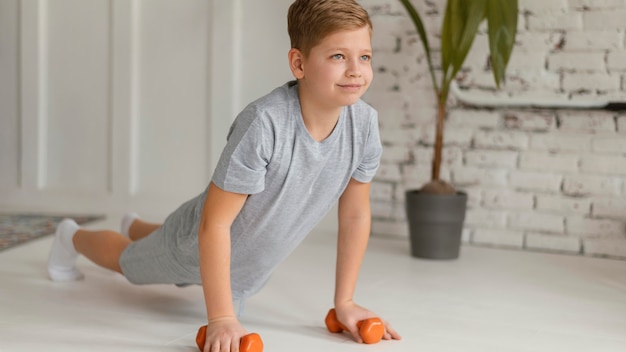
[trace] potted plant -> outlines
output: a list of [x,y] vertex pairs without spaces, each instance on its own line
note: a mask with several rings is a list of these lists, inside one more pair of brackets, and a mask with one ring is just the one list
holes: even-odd
[[481,23],[486,20],[489,40],[490,62],[497,88],[505,79],[505,71],[514,45],[517,28],[518,8],[518,0],[447,0],[441,35],[441,62],[440,83],[438,83],[425,28],[419,14],[409,0],[400,0],[407,11],[418,33],[423,45],[437,101],[438,111],[430,182],[417,190],[406,190],[405,206],[408,220],[412,256],[433,259],[458,259],[467,200],[467,195],[463,192],[458,191],[449,183],[440,178],[442,155],[444,124],[447,113],[447,102],[451,84],[462,67]]

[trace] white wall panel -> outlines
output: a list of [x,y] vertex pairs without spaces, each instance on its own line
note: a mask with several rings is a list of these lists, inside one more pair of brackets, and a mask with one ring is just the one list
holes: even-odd
[[240,91],[238,92],[239,110],[252,101],[268,93],[272,89],[290,80],[294,79],[289,69],[288,62],[288,52],[290,48],[290,43],[287,31],[287,11],[293,0],[276,0],[270,1],[242,0],[241,39],[239,53],[240,74],[238,75]]
[[291,0],[258,1],[254,0],[213,1],[209,0],[0,0],[2,20],[0,24],[2,46],[0,71],[4,75],[0,87],[3,91],[0,109],[2,134],[0,189],[7,185],[0,198],[0,209],[39,209],[59,211],[95,211],[154,210],[166,212],[202,190],[207,184],[226,139],[226,133],[234,117],[245,105],[291,78],[287,65],[288,37],[286,33],[286,12]]
[[47,14],[44,1],[20,1],[18,18],[19,24],[19,73],[19,112],[20,136],[21,140],[20,147],[21,160],[20,189],[15,193],[15,197],[6,197],[17,202],[32,202],[29,196],[31,192],[37,194],[43,185],[45,173],[45,150],[46,134],[43,130],[46,113],[45,100],[45,63],[46,59],[45,36],[45,21]]
[[207,185],[210,175],[207,167],[210,156],[207,146],[208,107],[207,100],[209,93],[208,79],[209,9],[209,2],[201,0],[186,0],[184,7],[178,2],[166,0],[145,0],[140,3],[139,38],[139,58],[138,117],[137,164],[133,166],[134,180],[133,191],[139,194],[184,194],[195,195]]
[[109,151],[110,117],[110,28],[111,19],[110,2],[106,0],[56,0],[46,2],[45,38],[41,38],[45,44],[44,62],[45,68],[45,113],[43,117],[43,130],[46,136],[44,152],[45,166],[44,189],[65,190],[73,192],[104,193],[109,190],[109,181],[110,155]]
[[19,169],[20,151],[19,147],[20,137],[20,132],[18,116],[19,111],[18,52],[19,35],[18,24],[18,0],[0,0],[0,195],[3,190],[19,187]]
[[[249,27],[242,22],[242,0],[224,1],[198,0],[0,0],[0,88],[2,92],[0,110],[0,210],[71,212],[120,212],[131,210],[156,214],[165,214],[206,187],[225,141],[227,129],[240,108],[235,102],[242,100],[239,77],[244,65],[254,64],[254,58],[244,59],[241,55],[241,32]],[[257,77],[248,77],[249,82],[257,82]],[[256,49],[262,48],[261,43],[254,43]]]
[[235,116],[245,105],[291,78],[287,63],[289,44],[286,28],[286,12],[291,0],[184,0],[0,0],[1,79],[0,134],[0,209],[67,211],[123,211],[127,210],[167,212],[206,186],[225,142],[227,130]]

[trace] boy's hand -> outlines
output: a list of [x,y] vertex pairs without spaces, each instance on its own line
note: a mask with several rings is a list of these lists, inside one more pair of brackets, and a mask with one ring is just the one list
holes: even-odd
[[395,339],[400,340],[401,336],[394,330],[391,327],[387,322],[375,314],[351,301],[334,306],[335,307],[337,318],[346,328],[348,328],[354,339],[359,343],[364,343],[359,333],[357,323],[362,320],[378,317],[383,323],[385,330],[383,337],[386,340]]
[[203,350],[203,352],[224,352],[239,351],[239,345],[242,337],[248,333],[246,331],[237,319],[237,318],[228,316],[209,320],[206,331],[206,338]]

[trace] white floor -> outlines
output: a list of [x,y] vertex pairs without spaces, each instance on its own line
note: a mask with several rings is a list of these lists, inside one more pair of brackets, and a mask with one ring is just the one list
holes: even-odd
[[[330,233],[313,233],[275,274],[267,287],[259,294],[248,301],[242,321],[247,329],[261,334],[268,352],[297,351],[422,351],[426,352],[491,351],[585,351],[626,351],[626,261],[468,247],[462,249],[461,258],[455,261],[429,261],[410,258],[406,241],[372,238],[357,290],[357,301],[382,315],[404,336],[402,341],[382,341],[375,345],[357,345],[346,335],[329,334],[324,328],[323,319],[333,299],[334,238]],[[66,284],[53,283],[46,278],[45,263],[52,236],[41,239],[0,253],[0,352],[37,351],[197,351],[194,339],[198,327],[204,323],[204,310],[200,287],[133,286],[118,275],[97,267],[83,259],[78,262],[87,277],[84,281]],[[118,226],[119,217],[112,216],[90,228]]]

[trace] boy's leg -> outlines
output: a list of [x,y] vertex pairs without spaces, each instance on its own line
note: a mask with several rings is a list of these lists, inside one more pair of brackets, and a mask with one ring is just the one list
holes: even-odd
[[121,254],[131,241],[124,236],[113,231],[88,231],[80,228],[73,219],[65,219],[59,223],[57,228],[48,260],[48,270],[50,277],[53,281],[73,281],[82,279],[83,275],[76,267],[76,260],[79,253],[84,255],[95,263],[99,265],[114,271],[121,272],[119,261]]
[[76,261],[78,254],[73,244],[73,238],[75,234],[79,229],[79,225],[72,219],[64,219],[59,224],[55,232],[53,241],[48,259],[47,267],[50,278],[54,281],[73,281],[82,279],[83,275],[76,267]]
[[126,214],[122,220],[121,229],[121,233],[126,236],[130,238],[133,242],[143,238],[147,236],[157,229],[162,225],[160,224],[147,222],[140,219],[136,213],[130,213]]
[[140,219],[136,219],[129,228],[129,237],[134,241],[138,240],[145,237],[153,232],[161,226],[161,224],[152,223],[146,222]]
[[[65,219],[58,226],[48,260],[48,271],[52,281],[73,281],[81,279],[83,275],[76,267],[76,260],[79,253],[83,255],[98,265],[123,274],[130,282],[138,284],[159,283],[167,283],[174,284],[199,282],[199,273],[191,272],[176,261],[168,248],[167,239],[164,232],[159,229],[153,232],[151,236],[145,236],[142,241],[135,242],[120,233],[108,230],[92,231],[81,229],[72,219]],[[122,265],[129,272],[122,272]]]
[[122,273],[119,261],[121,255],[124,250],[131,243],[130,239],[117,232],[109,230],[91,231],[80,229],[75,233],[73,240],[73,244],[77,252],[82,254],[96,264],[119,273]]

